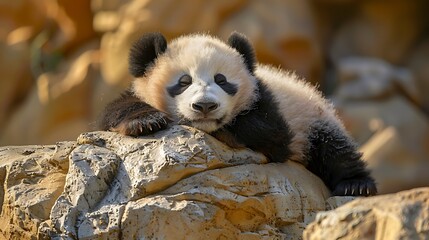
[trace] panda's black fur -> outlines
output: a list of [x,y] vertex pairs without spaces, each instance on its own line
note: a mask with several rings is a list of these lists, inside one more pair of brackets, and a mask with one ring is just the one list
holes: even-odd
[[[309,146],[304,148],[300,160],[312,172],[321,178],[332,192],[333,195],[359,195],[366,196],[376,194],[377,190],[374,181],[365,165],[354,143],[338,121],[321,117],[307,126],[306,142]],[[270,81],[262,81],[256,77],[256,85],[253,94],[257,95],[251,107],[247,107],[237,114],[230,120],[214,131],[209,133],[232,147],[246,147],[264,154],[271,162],[282,162],[295,157],[291,145],[297,132],[293,131],[289,121],[281,114],[278,99],[269,88]],[[133,136],[146,135],[167,128],[170,123],[191,124],[185,120],[179,122],[164,109],[159,109],[144,101],[138,94],[139,89],[135,86],[107,106],[102,117],[101,126],[102,130],[110,130]],[[156,74],[157,66],[161,64],[158,59],[168,52],[167,41],[160,33],[152,33],[144,36],[135,43],[130,52],[129,65],[130,72],[136,79],[147,78],[140,81],[155,81],[146,73]],[[234,32],[228,40],[227,45],[234,51],[238,52],[244,68],[254,77],[258,67],[253,48],[245,36]],[[173,85],[165,86],[165,92],[173,98],[185,92],[190,85],[186,85],[189,77],[185,73],[183,82],[179,81]],[[219,86],[225,92],[233,97],[237,92],[238,85],[224,80],[222,74]],[[220,123],[223,119],[216,119]]]

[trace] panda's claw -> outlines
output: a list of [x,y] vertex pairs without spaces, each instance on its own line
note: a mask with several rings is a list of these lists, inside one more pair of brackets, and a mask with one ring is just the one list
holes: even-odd
[[167,128],[169,121],[164,113],[159,112],[157,113],[146,116],[139,116],[136,118],[125,119],[116,127],[111,129],[111,130],[119,132],[125,135],[134,136],[142,136],[154,133]]
[[369,196],[376,195],[377,191],[377,189],[375,183],[373,179],[369,177],[365,177],[363,178],[351,179],[347,179],[339,182],[335,187],[332,193],[333,195],[338,196]]

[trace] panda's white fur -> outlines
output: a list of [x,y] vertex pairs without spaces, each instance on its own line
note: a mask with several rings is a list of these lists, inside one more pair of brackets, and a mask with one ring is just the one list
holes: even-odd
[[135,78],[131,89],[106,107],[101,125],[103,130],[110,130],[133,136],[146,135],[166,128],[170,123],[190,125],[209,133],[233,147],[247,147],[265,154],[270,161],[279,162],[290,160],[301,162],[311,171],[322,179],[335,195],[374,195],[377,191],[374,180],[367,169],[354,143],[347,134],[332,105],[325,100],[320,92],[292,73],[266,65],[257,64],[252,47],[245,36],[234,32],[226,43],[216,38],[202,34],[187,35],[176,39],[168,44],[160,33],[145,35],[135,43],[130,53],[130,72]]
[[258,64],[256,68],[255,75],[266,85],[278,104],[279,110],[283,117],[294,134],[293,138],[289,146],[293,154],[290,159],[303,162],[309,144],[308,139],[310,128],[313,124],[317,124],[318,121],[323,120],[330,122],[343,129],[343,125],[338,119],[335,111],[331,103],[328,103],[316,89],[293,73],[285,71],[279,68],[275,68],[271,66]]

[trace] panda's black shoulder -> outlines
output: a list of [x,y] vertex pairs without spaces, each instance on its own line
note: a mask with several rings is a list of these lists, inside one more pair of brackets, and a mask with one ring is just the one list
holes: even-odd
[[237,116],[230,124],[226,125],[225,129],[232,133],[232,134],[239,142],[252,149],[263,153],[273,162],[284,162],[291,154],[289,147],[289,145],[292,140],[293,134],[281,113],[278,105],[273,94],[262,81],[257,81],[258,91],[259,98],[250,109],[246,110],[239,114]]

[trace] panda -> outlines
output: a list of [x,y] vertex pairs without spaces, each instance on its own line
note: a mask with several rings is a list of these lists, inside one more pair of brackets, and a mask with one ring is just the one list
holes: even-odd
[[292,73],[266,65],[257,63],[253,47],[246,36],[234,31],[226,42],[205,34],[193,34],[180,37],[168,43],[162,33],[150,33],[143,36],[133,44],[129,56],[129,71],[134,77],[132,86],[117,99],[107,105],[101,119],[101,129],[118,132],[130,136],[138,136],[147,135],[165,129],[172,124],[183,124],[205,131],[233,148],[246,147],[263,154],[272,162],[283,162],[290,160],[302,163],[309,170],[322,179],[333,195],[368,196],[377,194],[376,185],[358,151],[356,145],[346,132],[332,105],[327,102],[317,90]]

